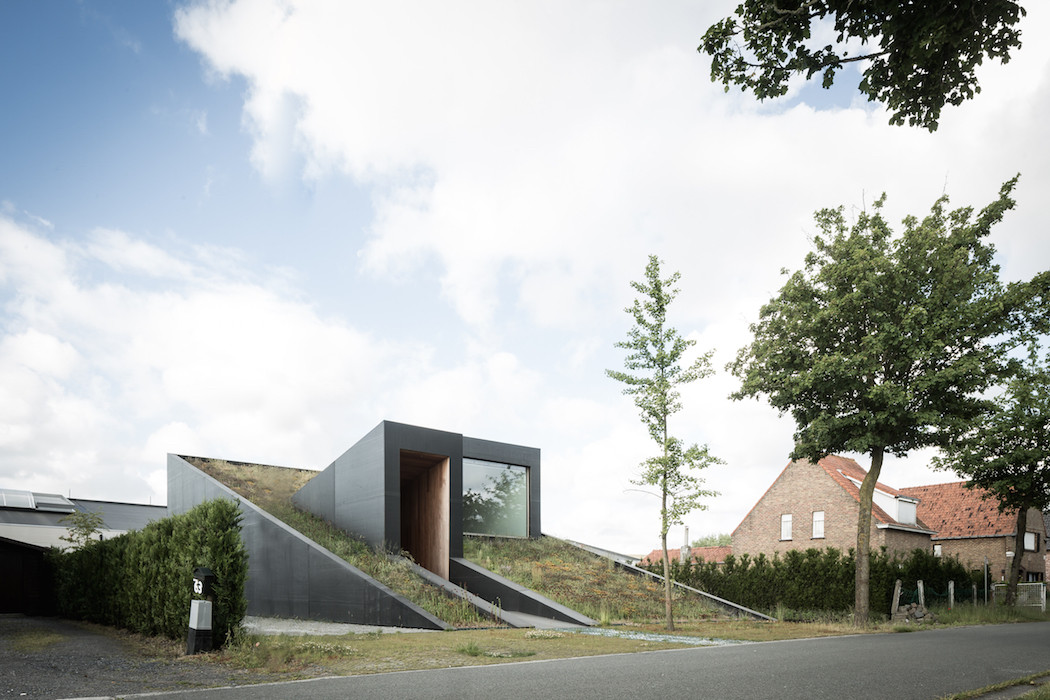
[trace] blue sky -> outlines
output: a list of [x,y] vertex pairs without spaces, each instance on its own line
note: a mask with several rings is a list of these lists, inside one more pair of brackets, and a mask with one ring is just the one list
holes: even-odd
[[[1050,185],[1044,117],[1050,107],[1050,11],[1032,5],[1022,27],[1025,46],[1008,65],[983,66],[979,99],[945,112],[938,133],[891,127],[882,108],[856,98],[846,72],[830,93],[800,82],[783,100],[762,104],[708,82],[708,62],[694,51],[704,28],[734,8],[733,2],[629,3],[310,3],[280,2],[0,2],[0,486],[118,500],[165,502],[164,464],[167,451],[321,469],[383,418],[542,448],[545,531],[638,554],[657,546],[657,502],[629,483],[650,448],[633,406],[603,371],[621,366],[631,288],[653,252],[683,274],[672,321],[722,368],[748,339],[747,326],[780,284],[779,269],[802,264],[816,209],[843,204],[852,212],[886,191],[891,219],[924,212],[945,191],[956,205],[984,206],[1011,175],[1022,172],[1017,207],[994,234],[1005,280],[1029,277],[1050,262],[1042,205]],[[763,403],[727,401],[736,381],[723,372],[688,389],[673,428],[684,440],[706,442],[727,464],[707,473],[708,485],[723,494],[687,520],[693,535],[731,531],[787,462],[793,425]],[[952,479],[927,469],[928,453],[889,463],[882,479],[895,487]]]

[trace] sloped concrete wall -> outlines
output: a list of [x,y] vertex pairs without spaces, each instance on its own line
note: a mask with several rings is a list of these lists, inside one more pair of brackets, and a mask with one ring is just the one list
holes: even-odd
[[168,508],[170,514],[180,514],[207,500],[225,498],[239,503],[243,514],[242,534],[249,556],[249,570],[245,589],[249,615],[287,617],[326,621],[436,629],[448,629],[448,625],[267,513],[176,455],[168,454]]
[[451,573],[450,580],[457,585],[486,600],[501,609],[587,626],[598,625],[596,621],[578,612],[560,604],[532,590],[520,585],[463,558],[452,558],[451,563]]
[[385,462],[384,425],[380,424],[340,456],[322,472],[304,485],[292,498],[296,506],[323,518],[345,531],[354,533],[373,546],[384,546],[391,543],[395,534],[390,528],[397,511],[391,512],[387,497],[388,479]]

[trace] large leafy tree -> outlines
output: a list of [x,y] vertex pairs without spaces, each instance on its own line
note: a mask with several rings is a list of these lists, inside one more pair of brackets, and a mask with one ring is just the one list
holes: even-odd
[[1050,507],[1050,370],[1045,359],[1041,359],[1037,348],[1032,346],[1028,360],[1007,383],[1003,392],[994,401],[994,407],[988,416],[947,445],[944,455],[934,459],[935,466],[952,469],[967,479],[967,487],[983,489],[987,497],[997,499],[1000,512],[1017,511],[1014,552],[1008,579],[1007,603],[1012,604],[1015,598],[1024,543],[1028,509],[1033,508],[1042,511]]
[[1002,286],[988,239],[991,229],[1015,203],[1010,196],[1017,178],[1004,184],[998,198],[974,217],[971,207],[946,212],[947,197],[937,200],[927,218],[906,217],[902,234],[895,236],[881,214],[884,197],[848,227],[842,208],[822,210],[815,217],[820,231],[802,269],[793,273],[776,296],[761,309],[759,321],[751,326],[754,338],[729,367],[743,382],[733,398],[765,396],[781,413],[789,412],[798,424],[792,457],[816,460],[836,451],[870,454],[870,468],[860,487],[855,576],[855,622],[868,621],[870,530],[873,491],[886,454],[904,455],[917,448],[946,445],[952,435],[965,431],[988,407],[981,395],[1005,370],[1013,325],[1025,301],[1025,285]]
[[641,463],[641,473],[635,484],[656,487],[661,500],[660,529],[665,587],[666,628],[674,630],[670,565],[667,548],[667,534],[671,525],[681,523],[683,516],[694,510],[707,508],[700,499],[719,495],[702,487],[703,481],[695,472],[722,461],[708,453],[707,445],[685,447],[683,441],[669,433],[668,422],[670,416],[682,408],[678,386],[709,376],[711,352],[703,354],[687,367],[682,366],[683,356],[696,341],[683,338],[678,331],[667,324],[667,309],[680,290],[675,286],[680,276],[678,272],[661,279],[660,260],[650,254],[644,281],[630,283],[640,296],[626,310],[635,320],[626,340],[615,345],[626,350],[625,371],[605,370],[608,376],[625,384],[624,393],[632,396],[651,437],[659,447],[659,454]]
[[[821,74],[823,87],[828,88],[845,64],[867,62],[858,89],[871,100],[883,102],[893,112],[889,123],[918,125],[935,131],[943,107],[947,104],[958,105],[980,92],[975,69],[987,58],[1008,62],[1011,50],[1021,46],[1018,22],[1026,11],[1014,0],[939,0],[935,2],[909,2],[890,0],[743,0],[733,14],[708,28],[698,49],[712,57],[711,80],[751,90],[759,100],[785,95],[791,77]],[[834,44],[819,45],[812,37],[821,22],[832,26],[836,35]],[[852,56],[848,47],[863,41],[860,52]]]

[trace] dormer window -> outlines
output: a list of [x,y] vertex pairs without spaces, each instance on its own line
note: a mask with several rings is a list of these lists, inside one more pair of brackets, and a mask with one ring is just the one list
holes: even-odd
[[[891,494],[876,488],[873,494],[873,504],[879,507],[898,523],[905,525],[917,525],[916,506],[919,500],[907,496]],[[861,482],[840,471],[839,473],[856,485],[859,490]]]
[[916,514],[917,500],[901,496],[896,497],[897,507],[897,515],[896,520],[902,524],[906,524],[913,525],[917,524],[917,516]]

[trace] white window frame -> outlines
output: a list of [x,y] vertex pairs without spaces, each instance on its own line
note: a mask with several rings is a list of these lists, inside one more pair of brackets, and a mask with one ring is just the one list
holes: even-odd
[[1028,551],[1033,552],[1038,550],[1038,533],[1029,531],[1024,533],[1024,540],[1023,545],[1024,551]]
[[822,509],[818,511],[814,511],[812,515],[812,539],[823,539],[825,536],[825,513]]
[[781,535],[780,539],[783,541],[787,540],[788,541],[792,540],[792,514],[782,514],[781,519]]

